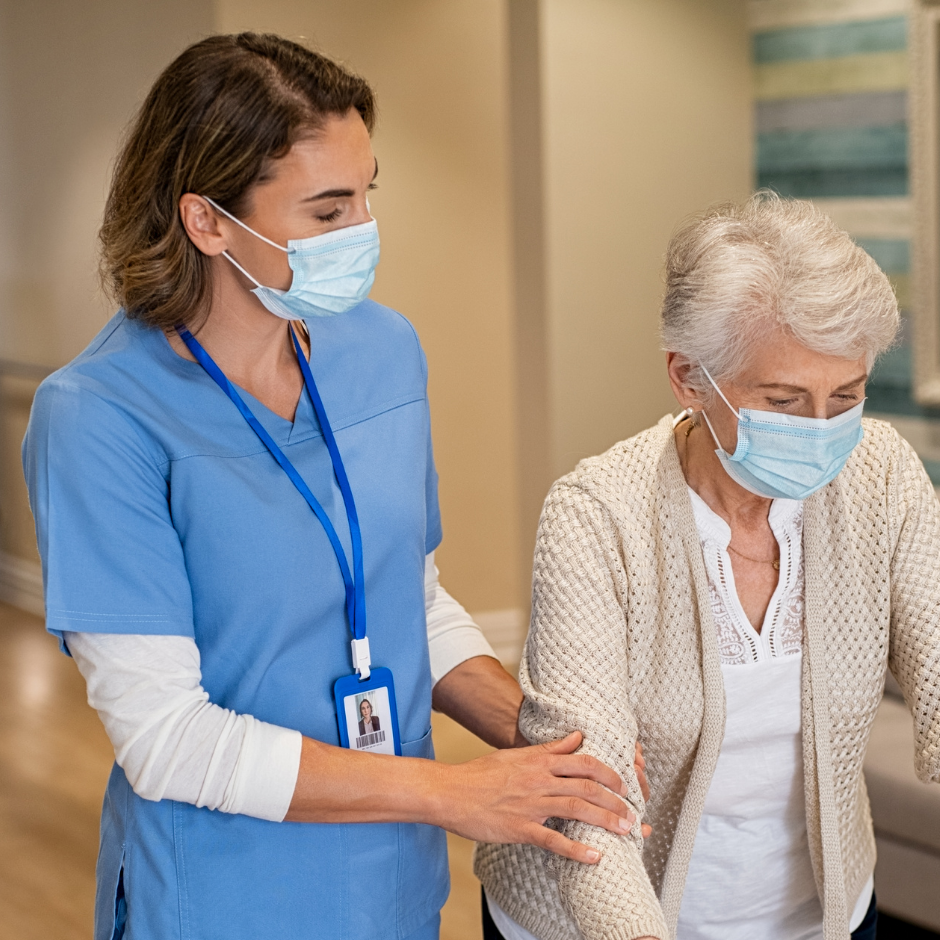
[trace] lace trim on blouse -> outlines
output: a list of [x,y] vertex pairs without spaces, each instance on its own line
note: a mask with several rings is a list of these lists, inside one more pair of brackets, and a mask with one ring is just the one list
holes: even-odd
[[804,572],[802,546],[803,503],[792,500],[774,499],[769,514],[769,523],[778,543],[780,554],[780,570],[778,583],[767,609],[760,634],[755,630],[745,615],[736,590],[730,556],[727,549],[731,536],[730,527],[691,488],[690,493],[708,577],[712,612],[716,627],[720,659],[723,665],[744,665],[801,653],[804,623]]

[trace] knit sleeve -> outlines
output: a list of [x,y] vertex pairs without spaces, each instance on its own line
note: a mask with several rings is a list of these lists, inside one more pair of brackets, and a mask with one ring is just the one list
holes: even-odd
[[533,591],[533,614],[519,679],[526,697],[520,716],[520,729],[533,744],[551,741],[578,729],[584,736],[582,750],[616,770],[627,783],[629,800],[639,817],[630,835],[621,836],[578,822],[555,820],[552,824],[568,837],[598,848],[603,855],[598,865],[588,865],[553,856],[546,862],[556,875],[562,902],[575,920],[584,940],[632,940],[639,937],[667,938],[664,917],[643,864],[640,825],[644,804],[633,766],[638,725],[627,701],[627,667],[626,576],[618,549],[619,541],[615,527],[604,508],[579,487],[563,482],[555,485],[544,506],[535,553]]
[[890,465],[888,486],[890,518],[896,522],[891,570],[891,624],[889,665],[913,714],[915,737],[915,770],[922,781],[940,782],[940,503],[922,464],[908,443],[898,436],[893,460]]

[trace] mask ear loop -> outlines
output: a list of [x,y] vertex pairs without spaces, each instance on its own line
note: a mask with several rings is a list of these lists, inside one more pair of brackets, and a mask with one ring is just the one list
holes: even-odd
[[245,269],[229,255],[227,251],[223,251],[222,255],[228,260],[246,277],[259,288],[265,287],[258,281]]
[[[203,196],[203,198],[218,211],[256,237],[270,245],[286,253],[291,253],[291,249],[282,246],[258,233],[242,221],[217,204],[215,201],[208,197]],[[259,282],[255,281],[256,285]]]
[[[703,363],[699,362],[699,366],[707,377],[710,383],[735,417],[740,422],[742,418],[738,411],[733,407],[719,387],[715,382],[706,368]],[[725,453],[727,453],[722,446],[707,415],[703,407],[701,412],[717,447]]]
[[737,410],[733,407],[719,387],[712,378],[706,367],[700,361],[699,365],[713,387],[718,393],[729,409],[739,421],[742,420],[741,416]]
[[708,417],[706,412],[702,409],[701,413],[704,418],[707,425],[715,443],[718,448],[724,451],[724,449],[721,444]]
[[[239,219],[219,205],[209,197],[202,196],[205,200],[217,210],[241,227],[256,237],[270,245],[283,251],[290,254],[290,249],[281,246],[262,235],[256,232]],[[265,287],[256,279],[230,255],[227,251],[223,251],[222,255],[228,260],[246,277],[259,288]]]

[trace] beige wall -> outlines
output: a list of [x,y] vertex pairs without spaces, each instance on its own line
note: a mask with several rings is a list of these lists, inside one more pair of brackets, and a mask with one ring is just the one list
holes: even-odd
[[579,458],[596,453],[651,424],[676,405],[667,384],[657,336],[658,310],[662,292],[662,263],[669,236],[681,218],[718,200],[744,197],[751,186],[751,113],[749,44],[743,0],[543,0],[542,35],[546,239],[552,471],[555,477],[571,469]]
[[[112,312],[96,287],[96,238],[110,166],[121,131],[160,69],[188,43],[213,29],[210,0],[99,0],[77,3],[66,0],[0,0],[0,357],[58,366],[79,353]],[[19,448],[28,415],[33,383],[0,378],[0,550],[21,558],[37,557],[19,459]]]
[[579,459],[599,452],[648,426],[674,407],[657,338],[664,252],[671,233],[683,218],[717,200],[741,198],[751,186],[750,54],[743,0],[509,0],[511,64],[510,75],[517,378],[520,545],[517,566],[526,580],[542,500],[552,480],[572,469]]
[[77,354],[111,314],[96,286],[96,238],[110,167],[122,130],[160,69],[189,42],[212,31],[211,0],[99,0],[77,3],[67,0],[0,0],[0,246],[0,342],[5,356],[58,365]]
[[[95,241],[110,165],[120,133],[159,69],[185,44],[211,31],[269,30],[305,40],[363,73],[377,88],[381,116],[374,142],[381,169],[374,205],[384,249],[373,296],[405,313],[416,325],[429,356],[432,409],[445,529],[439,560],[447,587],[474,611],[525,607],[537,510],[552,479],[589,455],[648,425],[671,405],[655,334],[663,252],[670,232],[682,217],[714,200],[744,195],[751,179],[748,50],[743,0],[284,0],[92,0],[78,5],[64,0],[0,0],[0,356],[58,365],[77,353],[111,313],[95,285]],[[35,558],[17,456],[30,390],[7,380],[0,459],[0,551]]]

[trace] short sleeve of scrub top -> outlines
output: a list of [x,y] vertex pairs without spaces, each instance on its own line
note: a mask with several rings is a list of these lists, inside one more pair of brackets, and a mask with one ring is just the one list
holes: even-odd
[[47,629],[61,637],[63,631],[193,635],[192,601],[182,548],[170,515],[168,482],[159,456],[116,405],[63,377],[39,388],[34,402],[29,443],[24,454],[43,562]]

